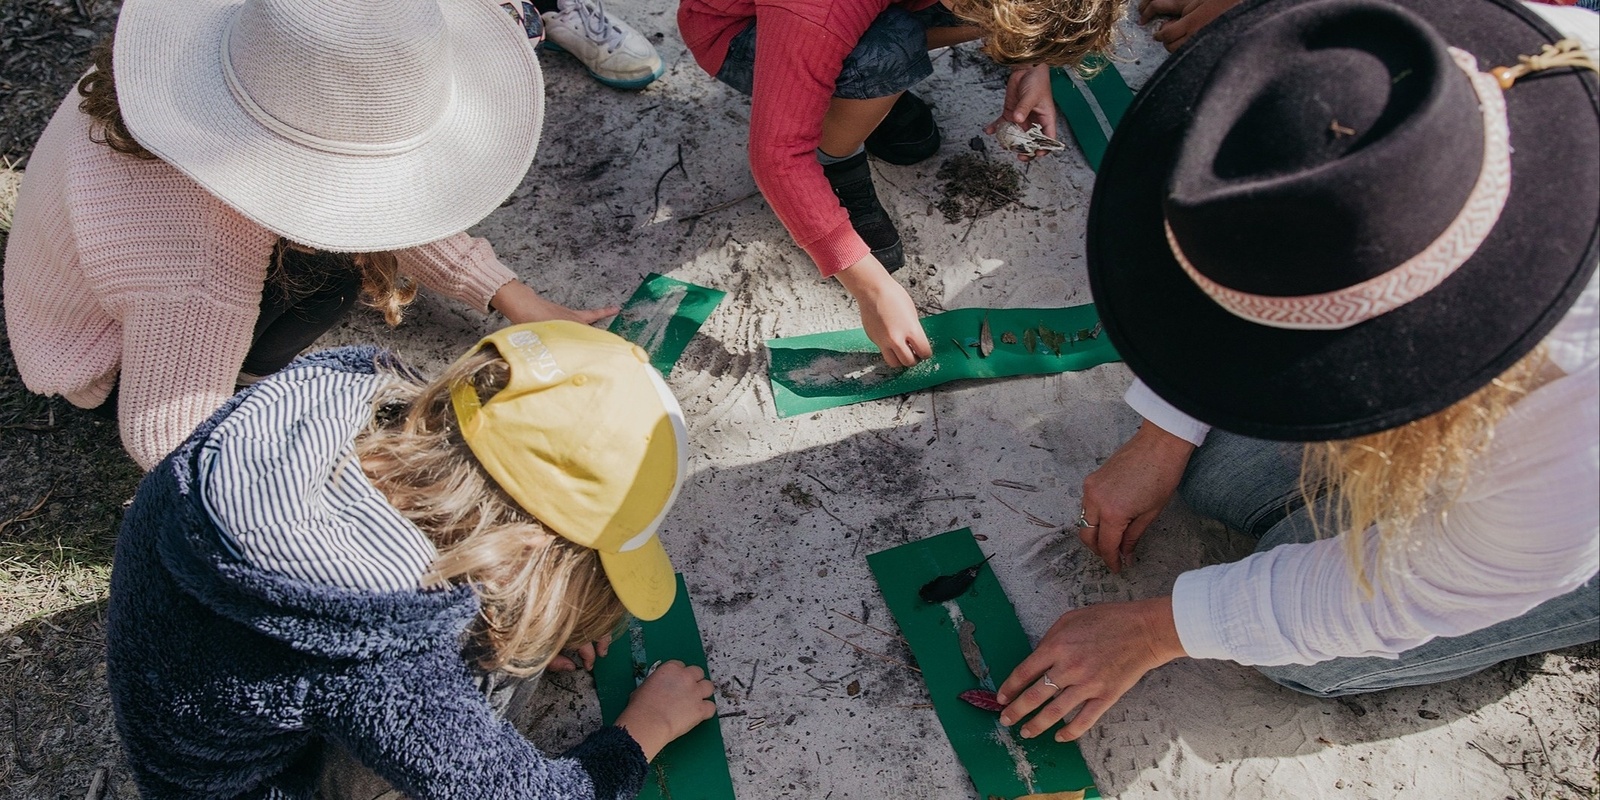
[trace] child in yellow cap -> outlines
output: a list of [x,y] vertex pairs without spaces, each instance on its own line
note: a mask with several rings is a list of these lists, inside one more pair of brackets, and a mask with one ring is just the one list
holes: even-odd
[[311,796],[333,744],[411,797],[428,798],[634,797],[659,748],[713,714],[712,685],[698,668],[666,662],[645,679],[618,720],[559,757],[544,756],[493,711],[474,677],[491,670],[520,675],[576,666],[560,653],[577,648],[586,667],[627,612],[648,620],[666,613],[675,592],[673,569],[655,533],[684,479],[686,441],[679,407],[641,350],[611,334],[566,321],[518,325],[489,336],[435,380],[423,382],[374,348],[343,348],[307,357],[236,396],[143,482],[120,532],[108,615],[108,672],[118,725],[139,790],[147,797]]

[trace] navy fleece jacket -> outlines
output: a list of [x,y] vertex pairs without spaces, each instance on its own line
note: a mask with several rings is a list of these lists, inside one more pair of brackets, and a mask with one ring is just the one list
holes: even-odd
[[[310,798],[320,772],[324,742],[337,741],[377,773],[416,800],[511,798],[634,798],[648,766],[636,742],[622,729],[605,727],[559,758],[546,757],[492,710],[476,688],[462,650],[465,629],[479,610],[470,586],[436,591],[362,591],[308,582],[265,570],[234,555],[206,510],[196,464],[206,438],[256,390],[250,388],[229,402],[143,480],[119,534],[112,579],[108,626],[108,671],[118,728],[139,787],[146,798]],[[302,359],[268,381],[296,381],[331,370],[370,375],[386,356],[372,348],[343,348]]]

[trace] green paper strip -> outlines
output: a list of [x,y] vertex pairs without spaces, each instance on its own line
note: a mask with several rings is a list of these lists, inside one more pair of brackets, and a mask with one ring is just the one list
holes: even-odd
[[[1095,54],[1084,60],[1082,73],[1069,73],[1062,67],[1051,71],[1052,93],[1059,111],[1066,117],[1069,128],[1092,169],[1097,172],[1108,144],[1108,132],[1094,112],[1094,106],[1098,106],[1107,123],[1114,130],[1134,98],[1134,94],[1115,67],[1101,55]],[[1081,74],[1095,70],[1094,76],[1084,79]],[[1084,92],[1085,87],[1093,98],[1093,105]]]
[[[778,416],[785,417],[917,391],[953,380],[1045,374],[1084,369],[1120,359],[1107,337],[1100,332],[1098,314],[1093,304],[1063,308],[1001,309],[968,308],[946,312],[921,319],[933,349],[933,357],[902,371],[888,366],[862,328],[769,340],[770,361],[769,370]],[[981,325],[987,318],[995,347],[988,357],[981,357],[977,346]],[[1061,336],[1059,355],[1040,335],[1042,329]],[[1007,331],[1016,338],[1013,344],[1003,340]]]
[[957,698],[960,692],[981,687],[961,655],[955,620],[958,616],[976,624],[975,638],[993,681],[1002,681],[1031,651],[1030,644],[1002,587],[989,567],[982,568],[974,585],[955,600],[939,604],[924,603],[917,594],[920,587],[937,576],[956,572],[985,558],[969,529],[961,529],[869,555],[867,560],[889,608],[915,656],[938,717],[980,797],[1011,799],[1037,793],[1083,791],[1086,799],[1100,797],[1076,742],[1057,743],[1050,732],[1028,740],[999,724],[997,714],[976,708]]
[[1083,72],[1095,72],[1084,81],[1094,96],[1111,128],[1115,129],[1134,99],[1134,93],[1128,86],[1118,70],[1102,54],[1094,54],[1083,61]]
[[[645,623],[631,618],[624,633],[612,644],[607,655],[596,661],[593,674],[605,724],[612,724],[623,711],[633,691],[656,661],[678,660],[707,670],[707,660],[682,573],[676,575],[677,593],[673,605],[661,619]],[[650,766],[638,800],[731,800],[735,798],[718,717],[703,722],[662,749]]]
[[611,324],[609,330],[638,345],[650,355],[652,365],[665,376],[670,374],[678,359],[700,327],[725,295],[722,291],[699,286],[651,272],[627,301]]
[[1109,140],[1087,99],[1072,76],[1063,68],[1051,69],[1052,94],[1058,109],[1066,119],[1068,127],[1092,170],[1098,170]]

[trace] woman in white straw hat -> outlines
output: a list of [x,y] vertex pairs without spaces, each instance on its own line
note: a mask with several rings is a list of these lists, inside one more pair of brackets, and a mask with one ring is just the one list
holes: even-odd
[[540,71],[524,32],[504,10],[488,0],[394,0],[329,3],[313,0],[130,0],[123,5],[112,49],[102,51],[78,91],[59,108],[31,156],[6,254],[5,312],[17,366],[28,388],[117,416],[126,450],[149,469],[233,393],[237,384],[277,371],[362,299],[396,324],[417,283],[481,309],[495,308],[515,323],[560,318],[592,324],[617,309],[575,310],[544,300],[498,261],[488,243],[462,232],[498,207],[526,175],[538,142],[543,107]]

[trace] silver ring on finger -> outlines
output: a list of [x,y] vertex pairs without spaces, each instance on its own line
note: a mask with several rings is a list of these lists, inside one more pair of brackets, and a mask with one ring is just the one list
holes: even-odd
[[1056,693],[1060,693],[1061,687],[1052,680],[1048,674],[1048,672],[1045,672],[1042,677],[1042,683],[1046,686],[1052,689]]
[[1080,509],[1077,522],[1077,527],[1082,528],[1093,528],[1098,527],[1098,523],[1089,523],[1086,518],[1084,510]]

